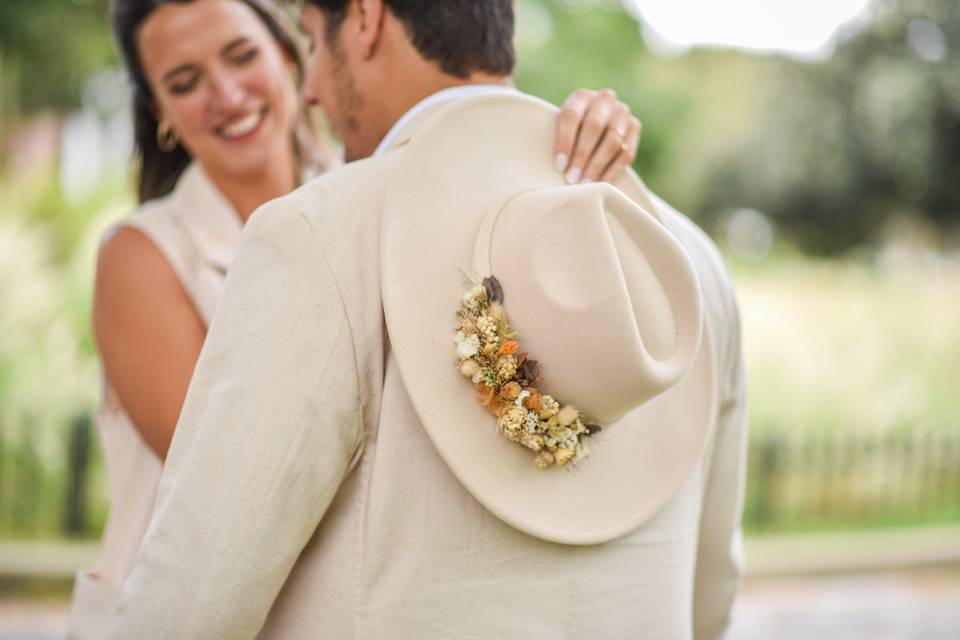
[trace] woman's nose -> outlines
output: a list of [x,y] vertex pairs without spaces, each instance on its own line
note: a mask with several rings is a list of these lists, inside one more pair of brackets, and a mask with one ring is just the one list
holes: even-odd
[[220,105],[226,108],[236,108],[242,104],[245,96],[245,92],[240,82],[229,74],[222,73],[213,78],[213,86],[215,95]]

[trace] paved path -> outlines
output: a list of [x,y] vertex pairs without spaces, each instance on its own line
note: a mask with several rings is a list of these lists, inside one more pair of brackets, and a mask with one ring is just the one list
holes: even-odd
[[60,601],[44,601],[0,600],[0,640],[60,640],[64,639],[67,614],[67,603]]
[[736,605],[730,640],[960,640],[960,567],[949,569],[934,568],[892,573],[821,575],[804,577],[752,578],[746,582]]

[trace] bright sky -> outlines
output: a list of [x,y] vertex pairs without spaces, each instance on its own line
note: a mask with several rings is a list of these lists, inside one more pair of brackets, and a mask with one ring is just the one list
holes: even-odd
[[683,49],[696,45],[723,45],[758,50],[787,52],[802,57],[816,57],[828,53],[831,39],[840,26],[863,13],[870,0],[630,0],[645,21],[647,39],[651,46],[665,51]]

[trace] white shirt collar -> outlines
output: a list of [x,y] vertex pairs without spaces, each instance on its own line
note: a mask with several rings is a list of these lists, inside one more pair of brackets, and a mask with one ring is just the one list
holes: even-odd
[[375,156],[385,152],[394,143],[395,139],[400,132],[414,117],[425,109],[437,103],[455,100],[480,94],[495,94],[499,93],[510,94],[520,93],[514,87],[503,85],[479,84],[468,84],[441,90],[423,99],[403,115],[393,126],[379,144],[373,154]]

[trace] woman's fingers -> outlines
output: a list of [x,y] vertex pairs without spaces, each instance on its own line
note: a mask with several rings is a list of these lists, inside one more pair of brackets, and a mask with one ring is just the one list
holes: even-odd
[[614,107],[610,118],[595,149],[584,167],[582,180],[587,181],[594,181],[599,180],[604,172],[620,155],[628,150],[628,138],[631,115],[628,107],[622,103],[617,103]]
[[642,136],[642,124],[636,117],[630,116],[626,129],[626,135],[613,158],[601,174],[600,179],[607,182],[612,182],[619,178],[635,160],[640,140]]
[[581,122],[595,94],[594,92],[585,89],[581,89],[571,94],[564,102],[560,110],[557,121],[554,150],[555,166],[558,172],[565,174],[570,166],[570,161],[576,141]]
[[582,89],[570,95],[564,103],[558,116],[554,149],[556,170],[563,173],[568,184],[599,180],[614,181],[632,164],[636,156],[642,132],[642,126],[639,120],[631,114],[628,105],[618,100],[615,93],[609,89],[596,92]]
[[617,102],[615,94],[609,90],[604,90],[594,94],[580,122],[569,167],[566,172],[566,181],[570,184],[576,184],[582,180],[586,169],[591,158],[594,154],[616,109]]

